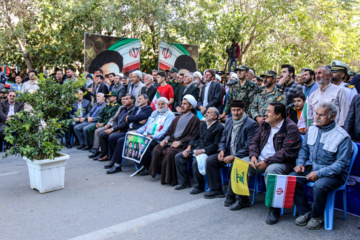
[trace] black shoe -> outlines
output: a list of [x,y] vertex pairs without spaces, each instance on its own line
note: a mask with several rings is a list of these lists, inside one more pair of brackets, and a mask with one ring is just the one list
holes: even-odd
[[106,172],[108,173],[106,174],[111,174],[115,173],[120,172],[122,171],[121,166],[116,167],[118,166],[114,166]]
[[182,190],[186,188],[190,188],[191,186],[191,184],[189,183],[183,183],[185,184],[178,185],[173,188],[176,190]]
[[273,208],[271,207],[269,211],[269,213],[266,220],[266,224],[272,225],[277,223],[279,221],[280,215],[280,209],[278,208]]
[[189,193],[194,195],[197,194],[204,192],[204,188],[202,188],[202,189],[198,187],[193,187],[195,188],[191,189]]
[[98,156],[102,153],[100,152],[96,152],[88,156],[89,158],[93,158]]
[[249,198],[247,197],[239,197],[241,198],[237,199],[235,203],[229,206],[229,209],[232,211],[239,210],[245,207],[250,207],[251,204]]
[[81,144],[78,148],[77,146],[77,149],[82,149],[87,146],[85,144]]
[[73,146],[79,146],[79,142],[77,141],[76,140],[73,144]]
[[105,155],[106,154],[100,153],[101,154],[96,157],[93,157],[93,160],[98,160],[100,158],[104,157]]
[[236,199],[235,200],[235,196],[230,196],[228,195],[225,200],[224,202],[224,206],[228,207],[234,203],[235,203]]
[[224,198],[225,196],[221,190],[214,190],[216,191],[211,191],[204,194],[204,198],[210,199],[215,198]]
[[71,144],[70,143],[66,143],[66,147],[70,149],[71,148],[72,148]]
[[105,170],[106,169],[109,169],[113,167],[115,163],[115,162],[110,161],[108,164],[104,165]]
[[98,150],[93,148],[89,150],[89,152],[94,153],[98,152]]
[[147,169],[145,167],[144,170],[140,172],[139,173],[140,176],[144,176],[149,175],[149,173]]
[[84,150],[90,150],[91,148],[91,146],[87,146],[87,145],[83,148],[81,149]]

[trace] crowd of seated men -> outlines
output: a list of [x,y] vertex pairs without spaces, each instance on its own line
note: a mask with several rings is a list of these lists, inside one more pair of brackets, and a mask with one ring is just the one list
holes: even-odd
[[[127,131],[144,135],[152,140],[141,161],[137,166],[141,176],[149,175],[154,178],[159,175],[161,184],[168,184],[176,190],[191,188],[190,194],[199,194],[205,191],[204,175],[207,175],[207,183],[210,190],[204,194],[204,198],[225,198],[224,205],[233,211],[252,206],[248,196],[235,195],[230,185],[224,193],[219,169],[226,165],[231,167],[235,157],[249,162],[248,178],[260,174],[264,174],[266,184],[268,174],[303,176],[297,180],[294,201],[301,215],[294,221],[298,225],[305,225],[310,229],[319,229],[323,223],[322,218],[328,192],[344,184],[348,173],[352,151],[352,140],[359,141],[360,131],[360,98],[354,86],[347,83],[349,66],[335,59],[330,66],[322,66],[315,70],[304,68],[296,77],[294,66],[283,64],[280,75],[272,70],[265,71],[259,76],[254,75],[254,71],[245,65],[241,65],[230,74],[226,87],[222,84],[220,76],[213,69],[192,73],[186,70],[179,73],[175,67],[168,72],[153,71],[151,75],[135,71],[126,76],[109,73],[105,77],[100,69],[93,75],[87,75],[87,83],[77,94],[77,99],[68,115],[70,122],[66,129],[66,147],[72,148],[72,137],[78,150],[91,151],[89,158],[98,161],[108,161],[104,167],[107,174],[114,174],[122,171],[123,160],[122,155]],[[9,116],[23,109],[22,104],[15,101],[17,91],[10,90],[7,98],[0,103],[1,134]],[[266,224],[276,224],[280,217],[280,209],[270,207],[266,220]],[[307,200],[304,185],[309,181],[314,182],[313,193],[314,201],[311,207]],[[67,70],[67,81],[75,80],[73,74]],[[64,81],[55,79],[63,73],[57,70],[54,80],[60,84]],[[36,73],[29,73],[30,81],[36,82]],[[192,177],[188,171],[188,164],[192,164]],[[28,87],[29,91],[35,88],[33,84]],[[156,97],[156,106],[152,101]]]

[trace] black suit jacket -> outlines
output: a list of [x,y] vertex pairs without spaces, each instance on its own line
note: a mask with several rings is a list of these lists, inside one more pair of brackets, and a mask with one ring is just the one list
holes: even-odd
[[185,87],[183,86],[179,87],[178,97],[179,98],[175,99],[174,104],[175,109],[174,109],[176,112],[176,107],[179,106],[181,107],[182,103],[182,100],[184,96],[189,94],[193,96],[194,97],[196,101],[198,101],[200,90],[200,89],[193,84],[191,84],[191,86],[184,92]]
[[[211,82],[211,84],[208,93],[208,105],[206,106],[207,110],[209,107],[216,107],[221,113],[222,107],[222,88],[220,84],[220,83],[215,82]],[[203,106],[204,99],[205,89],[206,86],[204,85],[201,92],[201,95],[198,102],[198,107]]]
[[109,93],[109,90],[107,86],[103,83],[101,83],[99,87],[97,92],[95,92],[96,90],[94,87],[94,93],[93,93],[96,99],[96,94],[99,93],[104,93],[105,95]]
[[147,120],[150,116],[153,111],[152,107],[151,107],[148,105],[147,105],[143,107],[138,114],[136,114],[138,111],[139,107],[137,106],[128,117],[127,121],[128,121],[129,125],[131,122],[133,126],[129,127],[129,130],[135,130],[141,127],[143,124],[138,123],[143,120]]
[[[0,102],[0,123],[5,123],[6,121],[7,115],[9,111],[9,104],[8,100],[4,100]],[[20,102],[16,102],[15,100],[14,113],[15,113],[19,112],[23,110],[24,110],[24,104]]]
[[127,131],[129,127],[129,124],[130,123],[126,122],[126,117],[131,114],[136,107],[133,104],[133,106],[129,108],[119,123],[119,120],[123,114],[126,109],[126,107],[121,105],[119,114],[113,119],[112,126],[113,132],[119,131],[123,131],[123,132]]
[[193,146],[192,147],[192,150],[199,149],[204,149],[206,154],[209,156],[217,152],[218,147],[218,143],[220,142],[224,127],[222,124],[216,121],[208,130],[205,122],[201,122],[200,125],[199,129],[197,133],[194,138],[190,141],[189,145]]
[[141,90],[141,94],[145,94],[149,97],[148,104],[150,105],[154,96],[156,92],[157,88],[155,88],[155,87],[151,85],[147,90],[146,86],[144,86]]

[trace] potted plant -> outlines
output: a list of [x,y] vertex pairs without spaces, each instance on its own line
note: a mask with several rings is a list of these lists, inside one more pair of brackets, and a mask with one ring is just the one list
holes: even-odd
[[64,180],[66,159],[69,159],[69,155],[61,153],[62,145],[58,140],[67,124],[65,117],[72,106],[76,99],[75,95],[83,85],[85,81],[81,79],[74,82],[71,81],[62,85],[55,82],[51,77],[46,78],[41,74],[37,80],[39,89],[32,93],[27,92],[19,94],[17,101],[25,102],[25,110],[17,113],[7,122],[9,126],[5,128],[5,140],[13,145],[3,157],[11,155],[20,155],[27,163],[29,171],[30,183],[32,189],[36,189],[41,193],[52,191],[64,188]]

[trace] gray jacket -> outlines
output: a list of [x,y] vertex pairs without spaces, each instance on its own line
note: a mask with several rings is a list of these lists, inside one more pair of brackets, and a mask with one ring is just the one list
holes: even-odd
[[[236,143],[236,154],[233,156],[241,158],[250,156],[249,155],[249,145],[251,141],[251,140],[258,130],[258,124],[252,119],[247,116],[245,120],[245,121],[241,127],[237,136]],[[230,152],[231,137],[231,133],[233,128],[233,120],[234,119],[230,118],[226,121],[224,130],[221,139],[218,145],[218,151],[223,151],[227,154],[231,153]]]
[[[94,118],[92,122],[97,122],[97,121],[103,110],[106,106],[107,103],[105,102],[103,102],[99,107],[95,115],[94,114]],[[89,113],[85,116],[86,121],[89,118],[87,117],[91,117],[92,113],[93,114],[95,110],[98,105],[97,101],[93,106]]]
[[312,170],[315,171],[318,177],[335,177],[339,176],[344,182],[348,174],[352,152],[352,142],[347,132],[334,122],[327,126],[322,128],[312,125],[306,134],[296,161],[296,165],[300,165],[304,166],[308,165],[312,165]]

